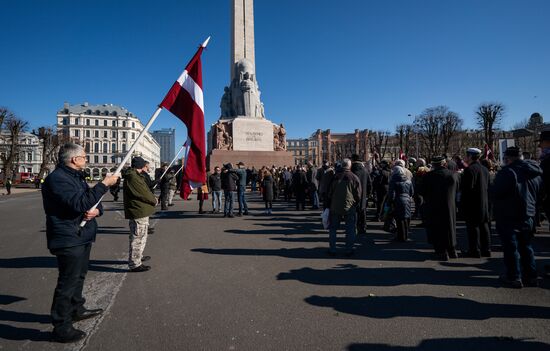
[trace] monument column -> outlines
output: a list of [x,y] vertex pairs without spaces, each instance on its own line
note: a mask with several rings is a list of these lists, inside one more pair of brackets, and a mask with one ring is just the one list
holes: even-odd
[[244,58],[248,59],[255,68],[254,26],[253,0],[231,0],[232,5],[231,42],[231,49],[230,64],[231,80],[235,79],[234,64]]

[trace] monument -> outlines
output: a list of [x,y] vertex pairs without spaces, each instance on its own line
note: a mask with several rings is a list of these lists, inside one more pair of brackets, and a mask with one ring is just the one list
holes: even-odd
[[286,151],[286,131],[283,124],[276,124],[266,119],[255,69],[254,25],[253,6],[253,0],[231,0],[232,18],[231,27],[230,84],[225,88],[220,104],[221,114],[219,120],[211,126],[208,136],[208,164],[211,169],[216,165],[220,166],[228,162],[234,163],[242,161],[248,166],[290,166],[294,163],[292,155]]

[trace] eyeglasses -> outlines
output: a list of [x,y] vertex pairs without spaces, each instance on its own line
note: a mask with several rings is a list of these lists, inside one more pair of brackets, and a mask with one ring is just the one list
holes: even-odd
[[86,158],[86,155],[78,155],[80,156],[76,156],[75,158]]

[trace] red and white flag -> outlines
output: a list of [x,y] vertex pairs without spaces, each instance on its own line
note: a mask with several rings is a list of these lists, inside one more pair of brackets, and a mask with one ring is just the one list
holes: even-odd
[[173,85],[159,106],[165,108],[182,120],[185,124],[188,130],[187,155],[182,177],[182,184],[180,194],[182,198],[187,199],[193,188],[199,187],[206,181],[206,164],[204,106],[202,84],[202,76],[201,55],[210,38],[208,38],[200,47],[186,67],[184,71]]

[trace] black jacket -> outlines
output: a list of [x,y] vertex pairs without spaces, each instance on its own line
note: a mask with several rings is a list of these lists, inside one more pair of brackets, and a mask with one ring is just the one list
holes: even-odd
[[361,198],[359,205],[358,203],[360,209],[364,210],[367,206],[367,198],[369,193],[370,187],[370,178],[369,173],[362,162],[357,161],[352,163],[351,170],[359,179],[361,184],[362,193],[360,194]]
[[522,223],[530,217],[535,217],[536,213],[537,203],[541,200],[543,192],[542,171],[540,167],[533,161],[516,160],[509,165],[502,168],[497,174],[490,192],[493,200],[494,218],[502,223]]
[[[70,168],[59,164],[56,169],[45,179],[42,190],[43,204],[46,215],[46,229],[48,249],[52,249],[79,246],[95,241],[97,226],[95,219],[88,221],[83,228],[79,227],[84,213],[93,207],[108,190],[104,184],[98,183],[94,188],[90,188],[85,180],[85,173]],[[98,207],[101,215],[104,211],[100,203]]]
[[461,180],[461,208],[466,221],[478,224],[489,222],[489,211],[488,192],[490,179],[488,169],[476,161],[472,163],[464,169]]
[[210,175],[208,179],[208,183],[209,187],[212,192],[216,191],[220,191],[222,190],[221,183],[221,175],[220,173],[216,174],[214,173]]
[[222,190],[227,191],[232,191],[232,192],[237,190],[237,186],[236,182],[240,179],[239,178],[237,174],[234,170],[223,170],[221,176],[221,186]]

